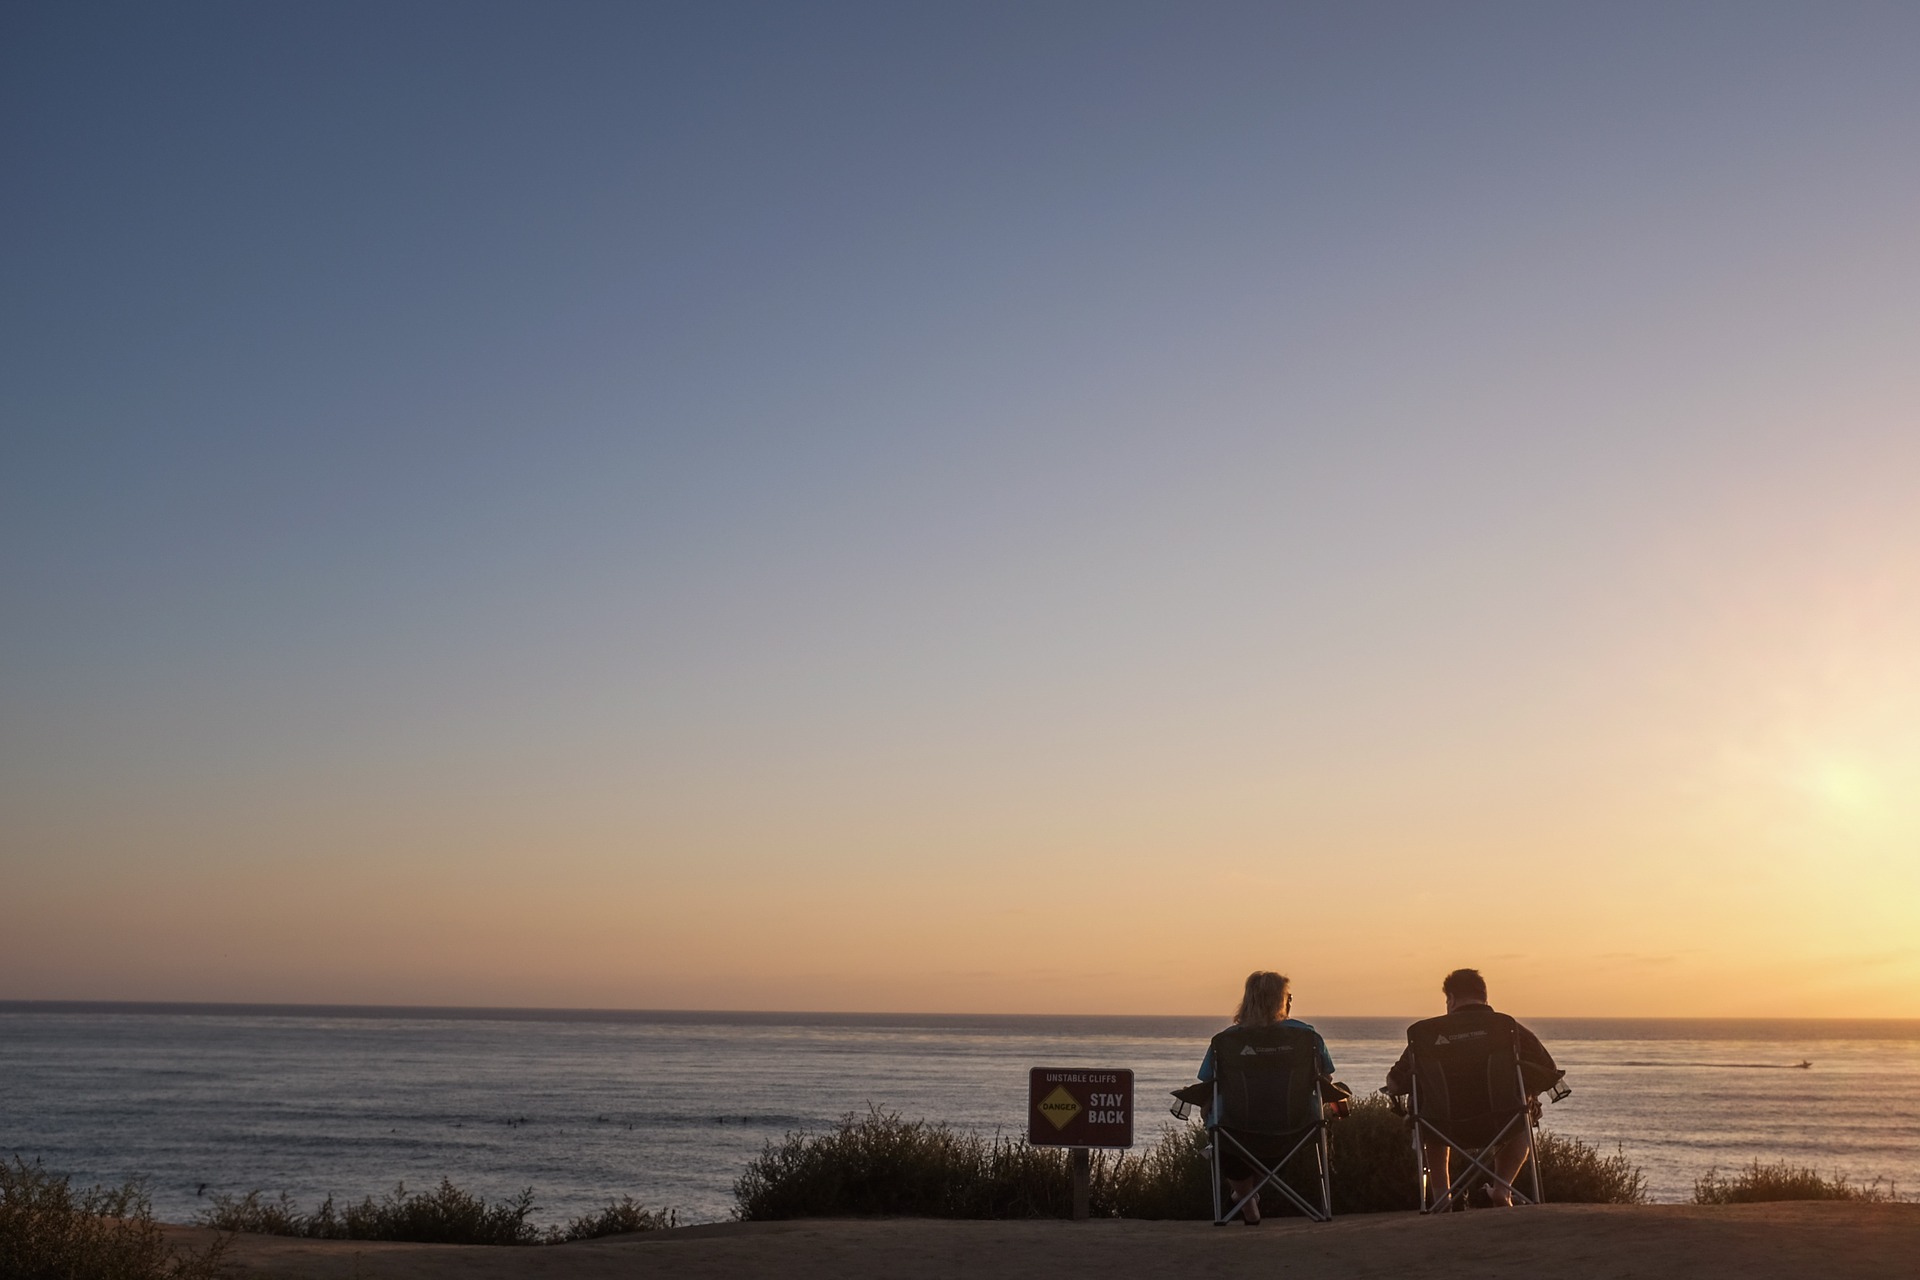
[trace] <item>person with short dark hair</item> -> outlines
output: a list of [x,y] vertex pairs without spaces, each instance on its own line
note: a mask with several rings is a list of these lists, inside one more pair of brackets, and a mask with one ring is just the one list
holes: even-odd
[[[1447,1011],[1445,1016],[1426,1020],[1409,1028],[1409,1044],[1388,1074],[1385,1093],[1397,1098],[1406,1096],[1412,1087],[1414,1042],[1418,1039],[1490,1030],[1511,1032],[1526,1092],[1529,1123],[1540,1119],[1539,1094],[1554,1085],[1564,1074],[1535,1034],[1507,1015],[1495,1012],[1488,1003],[1488,988],[1483,976],[1474,968],[1455,969],[1444,978],[1441,988]],[[1511,1185],[1524,1168],[1528,1157],[1527,1134],[1517,1131],[1494,1147],[1491,1164],[1496,1174]],[[1442,1188],[1450,1185],[1450,1148],[1444,1141],[1423,1132],[1422,1143],[1427,1170]],[[1508,1190],[1489,1184],[1487,1189],[1495,1206],[1510,1207],[1513,1200]]]

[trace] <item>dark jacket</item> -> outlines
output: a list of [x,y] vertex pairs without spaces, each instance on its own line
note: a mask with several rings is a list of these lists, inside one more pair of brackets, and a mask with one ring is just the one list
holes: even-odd
[[1529,1097],[1545,1091],[1565,1073],[1556,1066],[1551,1055],[1533,1033],[1510,1016],[1496,1012],[1484,1003],[1465,1005],[1451,1013],[1414,1024],[1408,1030],[1408,1046],[1388,1073],[1386,1092],[1396,1095],[1405,1095],[1411,1087],[1413,1056],[1416,1046],[1427,1047],[1451,1038],[1511,1033]]

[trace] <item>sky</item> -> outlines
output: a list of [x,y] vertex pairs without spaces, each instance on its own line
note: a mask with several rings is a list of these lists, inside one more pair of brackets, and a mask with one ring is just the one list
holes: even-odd
[[436,4],[9,3],[0,17],[0,998],[1118,1014],[1227,1012],[1252,967],[1291,974],[1301,1015],[1432,1013],[1447,969],[1481,967],[1499,1005],[1530,1014],[1920,1017],[1920,9],[1904,4]]

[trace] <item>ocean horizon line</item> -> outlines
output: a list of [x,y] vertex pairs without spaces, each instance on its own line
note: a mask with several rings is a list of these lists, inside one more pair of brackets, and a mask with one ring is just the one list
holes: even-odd
[[[690,1025],[805,1025],[857,1027],[919,1027],[954,1030],[1012,1027],[1049,1028],[1074,1027],[1112,1032],[1189,1024],[1196,1028],[1223,1023],[1222,1013],[1172,1014],[993,1013],[926,1011],[783,1010],[395,1004],[320,1002],[78,1000],[54,999],[0,999],[0,1014],[71,1014],[155,1016],[331,1018],[381,1020],[648,1023]],[[1843,1031],[1854,1033],[1841,1038],[1920,1038],[1920,1018],[1869,1018],[1838,1016],[1606,1015],[1524,1014],[1530,1020],[1566,1031],[1574,1024],[1622,1032],[1638,1027],[1672,1033],[1684,1027],[1713,1028],[1722,1034],[1746,1027],[1757,1031],[1790,1028],[1818,1029],[1824,1039]],[[1427,1011],[1401,1014],[1317,1014],[1311,1020],[1329,1025],[1386,1024],[1403,1025],[1433,1015]]]

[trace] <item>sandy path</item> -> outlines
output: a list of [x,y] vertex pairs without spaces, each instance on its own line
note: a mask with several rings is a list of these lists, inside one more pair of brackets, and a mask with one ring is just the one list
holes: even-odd
[[[939,1280],[944,1277],[1048,1278],[1197,1277],[1321,1280],[1418,1275],[1450,1280],[1472,1277],[1570,1277],[1591,1280],[1703,1277],[1914,1277],[1920,1274],[1920,1205],[1773,1204],[1722,1208],[1567,1206],[1422,1219],[1409,1213],[1354,1216],[1326,1225],[1271,1221],[1256,1229],[1181,1222],[957,1222],[909,1219],[808,1221],[704,1226],[562,1246],[494,1248],[238,1238],[232,1254],[242,1274],[298,1280],[404,1280],[639,1277],[679,1280],[773,1276],[807,1280]],[[185,1241],[203,1238],[201,1231],[173,1229]]]

